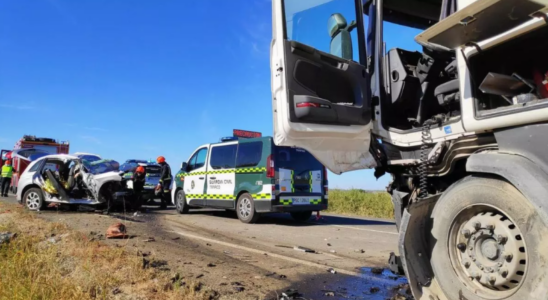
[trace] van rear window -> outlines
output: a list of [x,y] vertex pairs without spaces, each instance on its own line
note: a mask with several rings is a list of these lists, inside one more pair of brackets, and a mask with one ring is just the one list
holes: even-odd
[[259,142],[240,143],[238,147],[236,163],[236,168],[247,167],[253,167],[258,165],[261,160],[263,143],[262,141],[257,141]]
[[307,151],[303,149],[287,147],[276,147],[276,156],[275,165],[280,168],[293,170],[297,172],[323,170],[323,165],[312,155]]

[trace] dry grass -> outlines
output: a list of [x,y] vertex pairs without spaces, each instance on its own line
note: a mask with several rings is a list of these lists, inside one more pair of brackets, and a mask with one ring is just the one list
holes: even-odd
[[368,192],[360,190],[329,190],[329,205],[328,212],[363,216],[388,219],[394,219],[393,205],[389,194],[384,192]]
[[[97,241],[92,241],[84,234],[71,230],[62,224],[47,222],[12,205],[0,204],[0,232],[6,231],[17,233],[17,237],[7,244],[0,245],[0,299],[12,300],[25,299],[170,299],[210,299],[213,293],[205,288],[199,288],[195,282],[186,282],[182,287],[179,280],[174,285],[171,279],[174,274],[153,268],[143,268],[143,258],[128,252],[121,248],[107,246]],[[112,293],[117,287],[122,293]],[[52,238],[56,239],[55,244],[47,240]]]

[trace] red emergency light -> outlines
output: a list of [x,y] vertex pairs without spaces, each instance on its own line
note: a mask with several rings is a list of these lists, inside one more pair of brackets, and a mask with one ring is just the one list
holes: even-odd
[[259,132],[255,132],[242,130],[234,129],[233,131],[233,135],[234,137],[245,138],[257,138],[262,137],[262,134]]

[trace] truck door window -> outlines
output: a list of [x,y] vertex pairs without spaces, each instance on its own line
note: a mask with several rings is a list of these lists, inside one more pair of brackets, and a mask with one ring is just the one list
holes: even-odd
[[236,166],[237,168],[246,167],[252,167],[257,165],[261,161],[263,143],[259,141],[260,142],[240,143],[238,149],[237,153]]
[[357,14],[356,3],[354,0],[285,0],[284,4],[286,28],[286,39],[308,45],[320,51],[332,54],[339,57],[352,60],[359,62],[360,52],[356,27]]
[[210,164],[213,169],[230,169],[235,167],[236,161],[235,163],[236,157],[237,146],[235,143],[234,145],[218,146],[212,147],[211,153]]

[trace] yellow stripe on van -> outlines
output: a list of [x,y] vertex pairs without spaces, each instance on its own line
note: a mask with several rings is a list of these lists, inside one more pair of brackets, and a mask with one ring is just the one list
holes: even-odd
[[254,168],[242,168],[236,169],[218,170],[199,172],[184,173],[180,173],[176,175],[177,178],[193,176],[199,175],[220,174],[228,174],[235,173],[239,174],[252,173],[259,173],[266,172],[266,167],[256,167]]

